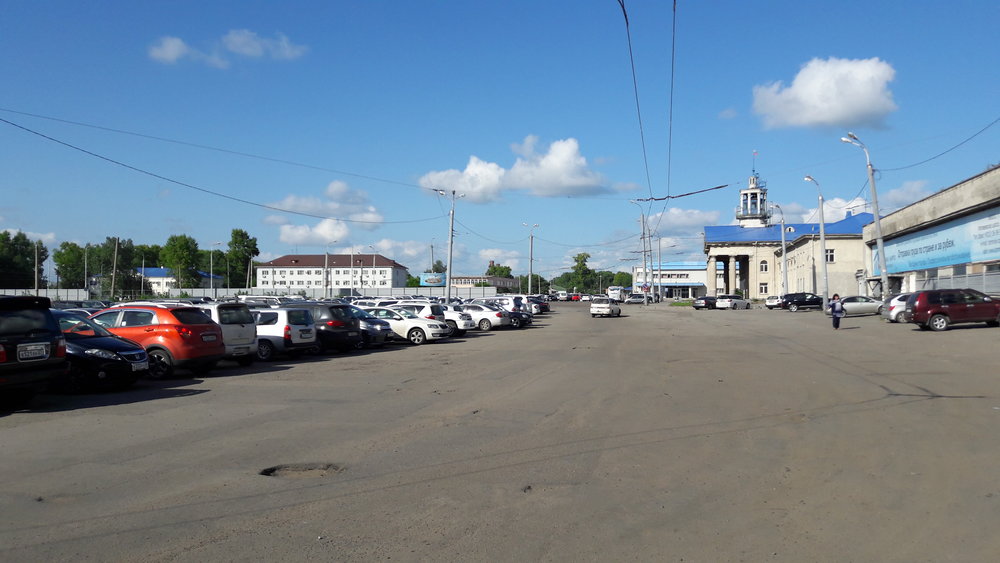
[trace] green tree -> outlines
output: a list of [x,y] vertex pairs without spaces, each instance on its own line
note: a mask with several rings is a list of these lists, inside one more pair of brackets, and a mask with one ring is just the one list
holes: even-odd
[[9,231],[1,231],[0,236],[0,287],[21,289],[34,288],[37,278],[39,288],[47,285],[44,275],[43,263],[49,256],[48,250],[40,241],[31,241],[24,232],[19,231],[12,235]]
[[230,287],[250,287],[253,274],[251,270],[253,263],[253,258],[260,254],[256,238],[250,236],[244,229],[233,229],[226,254],[229,261],[227,266],[229,270],[228,281]]
[[186,235],[174,235],[169,237],[160,254],[161,263],[166,267],[170,268],[177,283],[177,287],[186,288],[199,287],[201,281],[196,272],[198,264],[199,252],[198,245],[194,238]]
[[485,275],[488,276],[493,276],[513,279],[512,271],[510,266],[504,266],[496,264],[493,264],[486,270]]
[[414,276],[408,274],[407,278],[406,287],[420,287],[420,277]]
[[446,265],[440,260],[436,260],[428,271],[430,273],[446,273],[447,269]]
[[62,242],[53,253],[53,259],[61,286],[68,288],[85,288],[85,263],[89,258],[89,252],[84,248],[73,242]]

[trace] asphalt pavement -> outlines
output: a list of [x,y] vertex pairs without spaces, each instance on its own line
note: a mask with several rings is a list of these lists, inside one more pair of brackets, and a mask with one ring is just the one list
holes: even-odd
[[1000,488],[995,469],[1000,465],[1000,389],[995,350],[1000,330],[972,324],[936,334],[870,317],[845,318],[838,332],[821,312],[695,310],[666,304],[624,306],[621,318],[590,318],[586,303],[558,303],[531,328],[480,333],[438,343],[240,367],[229,363],[207,377],[141,383],[129,392],[41,396],[33,410],[0,415],[0,560],[7,561],[389,561],[992,561],[1000,551]]

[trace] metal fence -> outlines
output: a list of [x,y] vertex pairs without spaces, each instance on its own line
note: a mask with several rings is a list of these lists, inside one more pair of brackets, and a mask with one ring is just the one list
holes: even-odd
[[967,288],[975,289],[988,294],[1000,294],[1000,272],[991,271],[978,274],[943,276],[937,277],[917,276],[916,281],[917,289],[944,289]]
[[[282,296],[292,295],[313,299],[324,297],[324,288],[312,288],[297,290],[292,292],[267,290],[256,288],[174,288],[163,294],[151,295],[147,292],[116,292],[115,300],[128,300],[153,297],[164,298],[191,297],[211,297],[218,300],[234,299],[239,295]],[[0,289],[0,295],[36,295],[50,298],[54,301],[75,301],[106,298],[94,292],[89,293],[84,289],[47,289],[20,288],[16,289]],[[395,288],[382,287],[378,288],[356,288],[354,294],[377,297],[386,297],[404,295],[418,295],[438,297],[445,297],[446,287],[399,287]],[[465,299],[493,296],[497,294],[497,287],[452,287],[451,296]],[[327,294],[330,298],[348,295],[350,291],[342,291],[331,288]]]

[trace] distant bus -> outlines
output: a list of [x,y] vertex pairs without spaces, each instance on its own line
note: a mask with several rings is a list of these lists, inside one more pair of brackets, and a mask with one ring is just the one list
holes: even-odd
[[608,297],[617,301],[624,301],[629,294],[629,290],[622,286],[609,286],[607,289],[607,293]]

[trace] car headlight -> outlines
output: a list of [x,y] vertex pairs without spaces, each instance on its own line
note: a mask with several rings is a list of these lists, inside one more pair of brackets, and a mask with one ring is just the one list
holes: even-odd
[[92,349],[86,349],[85,354],[103,359],[111,360],[117,358],[117,355],[113,352],[103,349],[96,348]]

